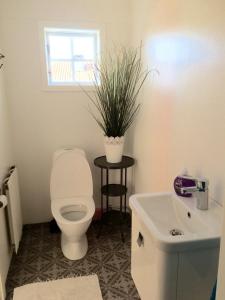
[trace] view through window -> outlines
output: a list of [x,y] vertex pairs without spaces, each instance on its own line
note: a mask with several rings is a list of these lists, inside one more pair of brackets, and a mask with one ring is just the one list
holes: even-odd
[[99,53],[99,31],[95,30],[83,30],[61,29],[45,28],[45,45],[47,66],[48,82],[49,85],[74,85],[78,84],[85,85],[92,85],[93,80]]

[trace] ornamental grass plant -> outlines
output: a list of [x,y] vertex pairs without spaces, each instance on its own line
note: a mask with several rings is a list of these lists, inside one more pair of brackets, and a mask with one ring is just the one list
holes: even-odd
[[140,109],[140,104],[137,99],[139,93],[149,73],[149,71],[143,67],[141,52],[141,47],[136,49],[123,47],[111,53],[109,52],[103,56],[100,63],[96,68],[93,82],[95,90],[95,93],[91,94],[86,92],[86,93],[97,110],[97,113],[90,109],[90,112],[100,127],[103,131],[105,136],[112,137],[121,137],[125,135],[125,133],[132,124]]

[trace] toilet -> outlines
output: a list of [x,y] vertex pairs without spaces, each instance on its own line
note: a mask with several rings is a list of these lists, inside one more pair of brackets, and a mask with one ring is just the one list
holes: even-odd
[[93,182],[90,168],[84,151],[80,149],[65,149],[54,152],[50,183],[51,209],[53,216],[61,230],[61,248],[65,257],[71,260],[76,260],[80,259],[86,255],[88,248],[88,244],[86,234],[88,228],[92,220],[95,210],[95,206],[93,198]]

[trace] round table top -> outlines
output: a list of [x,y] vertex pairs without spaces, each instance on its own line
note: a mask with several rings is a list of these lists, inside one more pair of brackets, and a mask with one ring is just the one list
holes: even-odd
[[99,167],[101,168],[108,169],[120,169],[127,168],[133,166],[135,162],[133,158],[128,156],[124,156],[122,157],[122,161],[118,163],[111,163],[107,162],[106,157],[107,156],[99,156],[101,157],[97,157],[94,161],[94,164]]

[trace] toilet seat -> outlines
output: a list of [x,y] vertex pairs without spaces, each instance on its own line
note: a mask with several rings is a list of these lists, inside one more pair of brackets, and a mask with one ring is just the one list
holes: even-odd
[[[51,203],[51,207],[52,213],[54,217],[57,221],[58,222],[65,224],[79,224],[84,223],[92,218],[94,213],[95,209],[94,201],[92,197],[73,197],[75,198],[59,199]],[[75,214],[72,213],[74,212]]]

